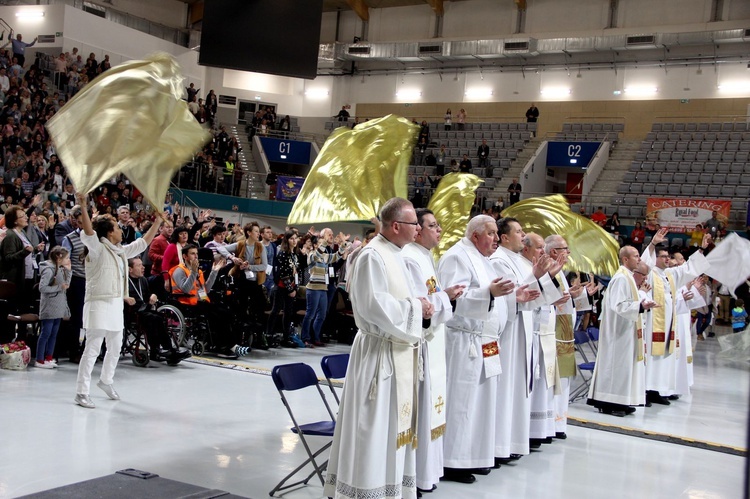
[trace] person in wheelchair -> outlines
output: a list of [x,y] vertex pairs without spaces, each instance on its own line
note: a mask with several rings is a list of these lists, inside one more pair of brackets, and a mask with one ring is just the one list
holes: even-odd
[[178,348],[169,334],[163,316],[154,309],[158,299],[157,295],[150,292],[149,284],[144,274],[145,268],[140,257],[135,257],[128,260],[129,274],[129,297],[125,298],[126,305],[128,305],[126,312],[135,314],[141,326],[147,332],[150,359],[157,362],[167,361],[169,365],[174,365],[191,356],[189,350]]
[[215,282],[219,271],[225,266],[226,261],[223,257],[215,261],[207,280],[199,266],[198,253],[198,247],[191,243],[182,248],[183,262],[170,270],[172,294],[183,307],[191,309],[207,318],[211,334],[211,349],[215,350],[218,357],[235,359],[239,356],[234,352],[237,348],[232,327],[220,328],[222,319],[226,325],[226,319],[232,312],[228,309],[212,304],[208,294]]

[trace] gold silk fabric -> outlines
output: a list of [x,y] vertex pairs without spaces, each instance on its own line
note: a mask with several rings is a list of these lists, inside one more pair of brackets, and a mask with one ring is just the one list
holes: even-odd
[[46,126],[54,141],[57,152],[78,192],[88,193],[117,174],[124,173],[152,205],[162,206],[173,174],[200,149],[210,137],[210,133],[200,125],[190,113],[186,102],[181,99],[183,90],[179,65],[169,54],[156,53],[143,60],[129,62],[110,69],[88,84],[57,112]]
[[449,173],[442,178],[428,204],[428,208],[432,210],[437,221],[441,224],[442,232],[439,244],[432,251],[433,257],[437,260],[450,248],[463,237],[470,217],[470,213],[475,197],[475,191],[484,180],[475,175],[466,173]]
[[291,225],[325,222],[369,220],[376,216],[387,200],[393,197],[407,198],[407,185],[408,167],[419,132],[420,127],[401,117],[389,115],[357,125],[354,129],[338,128],[330,135],[316,159],[291,210],[287,223]]
[[551,196],[532,198],[521,201],[502,211],[502,217],[512,217],[518,219],[525,232],[535,232],[545,238],[550,235],[555,234],[562,236],[566,239],[570,252],[566,269],[608,276],[612,276],[619,269],[619,243],[601,227],[589,219],[572,212],[566,199],[560,194]]

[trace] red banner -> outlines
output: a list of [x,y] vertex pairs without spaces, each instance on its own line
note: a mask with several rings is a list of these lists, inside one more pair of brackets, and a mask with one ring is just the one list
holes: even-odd
[[712,218],[712,212],[717,211],[717,219],[726,226],[730,215],[731,201],[727,200],[675,198],[653,198],[649,197],[647,202],[646,217],[646,226],[652,229],[657,223],[663,228],[668,228],[670,232],[691,232],[697,224],[702,224]]

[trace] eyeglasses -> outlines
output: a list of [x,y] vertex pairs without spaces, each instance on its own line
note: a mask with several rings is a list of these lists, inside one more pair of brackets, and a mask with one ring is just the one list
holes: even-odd
[[419,226],[419,222],[417,221],[413,222],[397,221],[395,223],[404,224],[415,226]]
[[638,274],[645,277],[648,277],[648,275],[644,273],[637,271],[633,271],[634,274]]
[[570,252],[569,247],[562,247],[558,248],[552,248],[559,251],[561,251]]

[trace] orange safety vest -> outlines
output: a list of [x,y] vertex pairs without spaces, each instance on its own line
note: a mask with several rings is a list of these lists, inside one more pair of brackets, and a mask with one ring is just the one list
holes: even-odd
[[[204,285],[205,280],[204,279],[203,272],[199,269],[199,273],[198,277],[194,282],[194,286],[189,293],[186,293],[181,290],[175,280],[173,274],[177,268],[181,268],[189,278],[191,271],[183,264],[179,264],[171,269],[169,273],[171,281],[172,294],[175,295],[178,301],[183,304],[193,306],[198,304],[199,298],[198,292]],[[206,294],[205,302],[210,302],[210,300]]]

